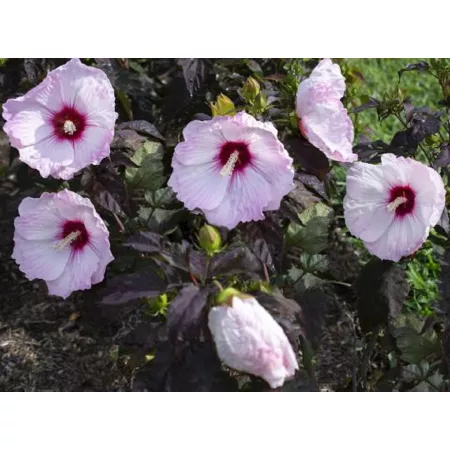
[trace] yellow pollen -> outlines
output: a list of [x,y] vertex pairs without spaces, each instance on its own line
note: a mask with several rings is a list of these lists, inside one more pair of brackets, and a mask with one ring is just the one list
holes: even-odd
[[389,212],[395,211],[399,206],[407,202],[408,201],[406,197],[397,197],[396,199],[387,205],[387,208]]
[[238,162],[239,156],[239,152],[236,150],[231,154],[226,163],[221,170],[220,173],[221,176],[231,176],[234,170],[237,160]]
[[61,240],[57,243],[51,246],[57,250],[61,250],[65,248],[72,243],[80,236],[81,232],[79,231],[73,231],[63,239]]
[[76,131],[76,127],[74,123],[70,120],[66,120],[64,123],[63,128],[64,132],[69,135],[73,135]]

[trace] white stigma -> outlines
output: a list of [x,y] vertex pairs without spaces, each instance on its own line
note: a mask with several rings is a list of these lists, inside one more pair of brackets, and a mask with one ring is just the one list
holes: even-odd
[[66,120],[64,123],[63,128],[64,132],[69,135],[73,135],[76,131],[77,130],[75,124],[70,120]]
[[231,154],[226,163],[221,170],[220,173],[221,176],[231,176],[234,170],[236,163],[239,158],[239,152],[236,150]]
[[61,240],[57,243],[52,246],[52,248],[54,248],[57,250],[61,250],[65,248],[72,243],[81,235],[81,231],[77,230],[79,231],[74,231],[69,234],[63,239]]
[[387,205],[387,208],[389,212],[395,211],[399,206],[407,202],[409,200],[405,197],[401,196],[399,197],[398,197],[393,201]]

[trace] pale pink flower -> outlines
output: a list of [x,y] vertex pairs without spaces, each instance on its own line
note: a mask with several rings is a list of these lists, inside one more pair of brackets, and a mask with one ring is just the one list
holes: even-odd
[[396,261],[415,252],[427,239],[430,229],[439,221],[445,205],[445,189],[440,175],[433,169],[413,159],[396,156],[392,154],[386,154],[381,156],[381,165],[373,165],[357,161],[348,171],[346,186],[347,191],[344,201],[344,211],[346,224],[352,234],[363,240],[368,251],[382,259]]
[[190,210],[200,209],[211,224],[222,226],[232,229],[240,222],[264,219],[263,211],[279,209],[282,198],[294,188],[293,180],[294,172],[292,165],[292,160],[277,137],[277,131],[271,123],[258,121],[247,113],[241,112],[233,116],[217,116],[208,121],[191,121],[183,131],[184,141],[176,146],[172,162],[173,172],[168,183],[177,194],[178,199]]
[[103,221],[96,211],[90,200],[68,190],[64,190],[57,193],[45,193],[39,198],[24,198],[19,207],[19,216],[15,219],[14,248],[13,257],[29,280],[38,279],[45,280],[50,294],[67,298],[73,291],[89,289],[91,285],[101,282],[104,277],[106,266],[114,259],[110,250],[109,233]]
[[357,155],[353,153],[352,146],[354,135],[354,128],[346,110],[341,101],[346,89],[345,80],[338,65],[332,63],[330,59],[323,59],[314,69],[309,78],[301,82],[298,89],[296,101],[296,111],[299,118],[299,126],[302,133],[310,142],[324,153],[328,158],[341,162],[353,162],[357,160]]
[[234,295],[231,299],[231,305],[223,304],[214,307],[209,311],[208,324],[215,343],[219,358],[229,367],[236,370],[246,372],[261,377],[273,388],[281,387],[287,378],[292,377],[298,368],[298,364],[292,347],[283,330],[267,311],[252,297]]
[[6,121],[4,129],[9,138],[11,145],[18,149],[21,160],[33,168],[37,169],[44,178],[50,175],[56,178],[71,179],[76,172],[90,164],[99,164],[110,152],[110,146],[114,133],[114,127],[117,116],[115,112],[115,101],[113,88],[104,72],[96,68],[86,66],[78,59],[73,59],[64,65],[50,72],[42,82],[23,96],[8,100],[3,106],[3,117]]

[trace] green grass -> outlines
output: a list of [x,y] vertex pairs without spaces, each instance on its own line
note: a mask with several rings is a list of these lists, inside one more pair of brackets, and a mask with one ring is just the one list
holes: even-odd
[[[345,59],[346,64],[351,68],[361,73],[364,79],[356,89],[361,93],[380,100],[384,93],[397,87],[401,89],[405,97],[410,97],[413,105],[419,107],[426,106],[435,110],[439,108],[438,102],[442,97],[441,89],[437,79],[430,74],[425,72],[416,71],[404,72],[399,84],[398,71],[411,63],[417,62],[422,59],[370,59]],[[381,139],[388,143],[395,133],[401,126],[396,118],[390,117],[382,122],[378,121],[376,110],[372,109],[359,113],[359,120],[373,131],[371,135],[372,140]]]

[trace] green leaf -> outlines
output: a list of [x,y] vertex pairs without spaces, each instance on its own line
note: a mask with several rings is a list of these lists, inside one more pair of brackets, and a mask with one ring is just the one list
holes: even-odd
[[321,202],[316,204],[306,209],[297,216],[303,225],[293,222],[289,226],[287,232],[287,239],[288,245],[296,246],[302,249],[309,254],[316,254],[326,249],[328,245],[329,226],[333,218],[333,210]]
[[158,142],[146,141],[135,153],[131,159],[135,163],[141,167],[137,168],[127,168],[125,172],[125,178],[130,187],[136,189],[155,190],[161,187],[165,180],[163,173],[164,168],[162,163],[163,153],[163,146]]
[[138,213],[139,217],[145,224],[148,228],[155,232],[166,234],[170,233],[176,227],[178,223],[186,213],[181,204],[177,199],[173,191],[170,187],[166,187],[152,191],[145,191],[145,200],[149,206],[141,206]]

